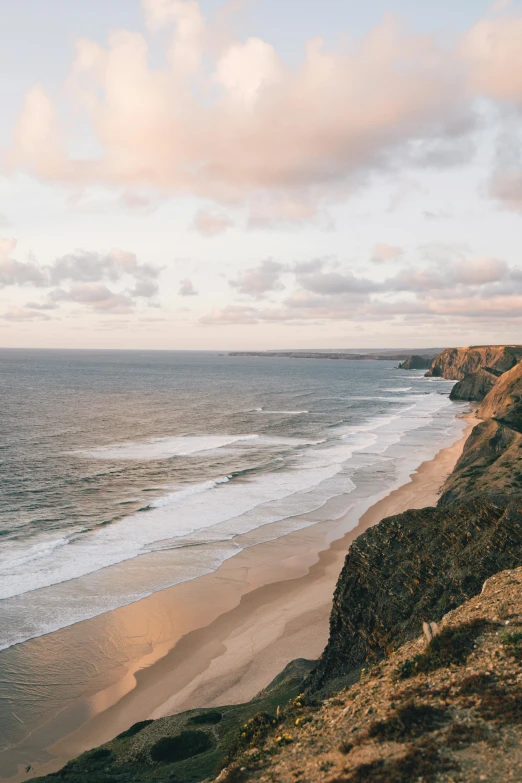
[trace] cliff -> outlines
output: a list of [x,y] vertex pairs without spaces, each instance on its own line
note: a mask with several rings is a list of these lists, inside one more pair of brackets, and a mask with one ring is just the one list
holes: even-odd
[[220,783],[239,781],[293,783],[300,781],[334,783],[430,783],[456,781],[463,783],[521,781],[522,775],[522,568],[500,573],[487,581],[481,594],[447,615],[431,642],[419,635],[362,676],[360,682],[329,699],[314,703],[296,700],[282,711],[272,729],[248,743],[234,763],[215,780]]
[[484,419],[493,418],[497,421],[517,431],[522,433],[522,362],[504,374],[497,382],[485,399],[479,409],[478,416]]
[[489,369],[480,369],[475,372],[469,374],[455,384],[450,394],[450,399],[456,401],[482,401],[491,390],[498,380],[499,374]]
[[454,470],[445,483],[439,505],[444,505],[467,498],[505,495],[512,493],[522,493],[522,462],[520,458],[522,451],[522,435],[494,420],[487,420],[475,426],[466,443],[463,453]]
[[[349,551],[335,591],[328,643],[315,671],[308,681],[310,689],[330,688],[340,678],[356,678],[360,667],[379,660],[398,644],[411,637],[423,621],[440,618],[445,613],[477,593],[482,582],[495,572],[522,564],[522,429],[522,366],[521,362],[501,376],[486,396],[478,413],[485,419],[474,428],[452,474],[446,481],[437,507],[411,511],[382,521],[357,539]],[[497,371],[517,355],[517,349],[503,348],[466,349],[467,361],[460,349],[443,352],[454,362],[444,365],[455,372],[471,359],[495,362]]]
[[407,640],[416,636],[424,621],[433,620],[438,621],[448,612],[479,592],[485,579],[501,570],[518,566],[522,561],[522,513],[517,502],[495,504],[481,499],[464,504],[409,511],[385,520],[359,537],[352,545],[348,554],[335,591],[331,617],[329,641],[315,671],[308,680],[308,686],[314,691],[322,689],[332,690],[340,685],[357,679],[361,668],[377,662]]
[[426,376],[441,377],[451,380],[461,380],[467,375],[475,372],[481,368],[488,368],[502,374],[514,367],[522,358],[522,346],[515,345],[507,346],[483,346],[460,348],[449,348],[440,353],[433,361],[431,367]]
[[399,365],[399,369],[408,370],[425,369],[429,369],[432,363],[433,357],[428,357],[420,355],[412,355]]
[[465,445],[464,451],[453,472],[444,485],[440,503],[445,505],[454,501],[476,497],[496,496],[522,492],[522,362],[500,377],[486,396],[478,410],[478,416],[484,420],[474,428]]

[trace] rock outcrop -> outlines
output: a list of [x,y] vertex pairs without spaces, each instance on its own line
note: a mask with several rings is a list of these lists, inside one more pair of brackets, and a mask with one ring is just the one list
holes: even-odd
[[450,393],[450,399],[456,401],[482,401],[491,390],[496,383],[500,374],[490,369],[484,369],[480,369],[465,376],[462,380],[457,382]]
[[334,783],[433,783],[445,781],[500,783],[522,781],[522,572],[521,568],[497,574],[487,582],[481,595],[465,603],[445,618],[431,642],[421,635],[364,674],[356,685],[320,702],[295,701],[283,709],[275,726],[262,737],[251,741],[215,782],[228,783],[238,780],[255,783],[314,781]]
[[463,453],[454,470],[445,483],[439,505],[445,506],[456,501],[477,497],[498,497],[505,494],[522,493],[522,434],[494,420],[490,419],[475,426],[466,443]]
[[457,381],[462,380],[465,376],[478,370],[487,368],[502,374],[513,368],[522,358],[522,345],[510,345],[508,346],[476,346],[461,348],[449,348],[440,353],[433,361],[426,376],[440,377]]
[[313,691],[326,687],[328,691],[357,677],[361,668],[377,662],[403,643],[417,634],[424,621],[438,621],[449,611],[478,593],[486,579],[501,570],[522,564],[522,511],[514,501],[497,504],[478,500],[469,503],[410,511],[384,520],[376,526],[368,530],[353,543],[348,554],[335,591],[331,617],[329,641],[315,671],[307,682]]
[[501,376],[484,399],[478,410],[478,416],[484,420],[474,428],[467,441],[463,452],[453,472],[444,485],[440,503],[446,505],[455,501],[477,497],[494,497],[522,492],[522,362]]
[[522,433],[522,363],[519,363],[501,377],[486,397],[479,409],[478,414],[480,418],[486,419],[493,418],[497,421],[517,431]]
[[433,357],[428,357],[420,355],[412,355],[406,359],[403,363],[399,364],[399,369],[408,370],[429,369],[432,363]]
[[[410,511],[384,520],[363,534],[352,544],[339,579],[334,597],[328,644],[309,682],[311,689],[331,688],[340,678],[356,677],[360,668],[378,660],[412,636],[425,620],[438,620],[448,611],[477,593],[483,581],[497,571],[522,565],[522,361],[499,377],[480,405],[479,416],[485,418],[472,431],[454,471],[447,480],[437,507]],[[467,361],[461,349],[444,352],[449,359],[443,370],[455,374],[477,360],[495,363],[493,376],[518,356],[518,347],[467,349]]]

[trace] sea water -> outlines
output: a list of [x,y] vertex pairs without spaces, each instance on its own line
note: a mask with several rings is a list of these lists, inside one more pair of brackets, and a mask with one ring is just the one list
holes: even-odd
[[0,650],[140,599],[153,592],[212,571],[244,548],[346,513],[361,492],[356,479],[362,465],[381,490],[394,487],[405,461],[419,463],[456,438],[463,427],[447,394],[452,384],[440,379],[425,379],[420,371],[400,371],[394,361],[351,361],[229,356],[210,352],[103,351],[38,351],[0,350],[1,415],[0,422]]

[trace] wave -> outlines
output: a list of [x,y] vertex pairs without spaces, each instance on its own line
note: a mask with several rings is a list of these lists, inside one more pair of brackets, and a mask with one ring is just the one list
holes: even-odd
[[152,502],[147,508],[158,508],[182,501],[184,499],[212,489],[220,484],[229,482],[231,478],[230,476],[226,476],[204,482],[198,485],[193,485],[181,490],[170,493]]
[[[0,598],[7,598],[71,580],[163,548],[178,546],[188,539],[222,541],[284,519],[297,517],[315,510],[332,498],[352,490],[345,468],[355,453],[384,453],[390,444],[397,443],[408,431],[424,425],[441,408],[450,403],[436,394],[429,394],[388,414],[376,416],[356,426],[339,427],[332,438],[314,441],[253,435],[231,436],[189,436],[156,440],[147,444],[116,444],[127,456],[139,449],[168,444],[172,450],[174,439],[179,452],[180,442],[189,443],[198,451],[206,451],[210,445],[235,443],[246,448],[271,447],[273,458],[279,460],[277,470],[222,475],[193,485],[179,487],[155,499],[140,513],[133,513],[114,523],[66,538],[40,541],[21,552],[21,547],[4,547],[1,556],[3,578],[0,590]],[[105,454],[116,446],[96,450]],[[34,566],[29,570],[24,566],[32,560]]]
[[265,414],[271,414],[292,415],[306,414],[310,412],[307,410],[271,410],[259,409],[259,411]]
[[0,574],[10,572],[14,569],[18,568],[51,555],[58,549],[69,544],[70,537],[63,536],[57,539],[44,540],[25,549],[20,555],[16,556],[16,549],[14,550],[15,554],[2,562],[0,559]]
[[119,443],[96,448],[76,451],[71,453],[77,456],[89,457],[97,459],[116,460],[151,460],[166,459],[177,456],[187,456],[201,452],[211,451],[240,442],[256,440],[259,436],[255,434],[245,434],[243,435],[210,435],[184,436],[159,438],[143,442]]
[[409,386],[409,387],[388,388],[386,388],[382,389],[383,392],[386,392],[399,393],[411,391],[413,387]]

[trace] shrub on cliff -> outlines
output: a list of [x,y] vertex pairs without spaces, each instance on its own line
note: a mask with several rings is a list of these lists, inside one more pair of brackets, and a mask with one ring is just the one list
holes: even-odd
[[153,761],[164,763],[169,763],[181,761],[192,757],[211,749],[214,744],[210,735],[202,731],[192,730],[194,731],[184,731],[177,735],[172,737],[164,737],[157,741],[150,749],[150,755]]

